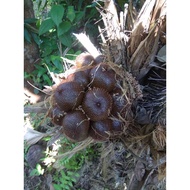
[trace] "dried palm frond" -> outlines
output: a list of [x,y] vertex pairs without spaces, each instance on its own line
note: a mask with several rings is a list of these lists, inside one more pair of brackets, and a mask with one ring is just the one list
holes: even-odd
[[159,41],[160,37],[164,31],[164,27],[166,22],[166,4],[165,0],[147,0],[143,6],[134,24],[134,27],[131,33],[128,46],[128,56],[129,58],[127,62],[128,68],[137,79],[140,79],[146,75],[150,68],[151,64],[154,60],[159,47]]

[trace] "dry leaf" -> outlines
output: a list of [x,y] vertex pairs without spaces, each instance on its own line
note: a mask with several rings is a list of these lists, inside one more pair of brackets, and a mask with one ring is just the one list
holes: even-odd
[[138,181],[141,181],[143,177],[145,174],[145,166],[141,161],[137,161],[137,162],[134,172],[135,176]]
[[36,143],[41,139],[46,136],[50,134],[48,134],[39,132],[33,129],[29,128],[27,128],[27,130],[24,136],[24,139],[29,146],[30,146]]

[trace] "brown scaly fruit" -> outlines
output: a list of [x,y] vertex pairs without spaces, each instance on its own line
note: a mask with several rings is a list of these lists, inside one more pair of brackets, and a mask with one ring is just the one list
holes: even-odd
[[93,56],[88,53],[84,53],[86,52],[80,54],[76,57],[75,61],[76,67],[79,68],[86,66],[94,65],[94,60]]
[[92,89],[91,89],[87,92],[86,93],[83,100],[82,107],[85,112],[89,118],[93,121],[96,121],[106,119],[109,115],[112,108],[112,99],[110,95],[104,89],[98,88],[94,88]]
[[106,119],[104,120],[93,122],[91,122],[91,128],[89,132],[89,136],[91,136],[94,140],[99,141],[104,141],[109,139],[109,134],[107,133],[111,133],[111,129],[112,121],[110,119]]
[[89,77],[87,73],[83,71],[79,71],[71,74],[67,77],[67,81],[73,81],[78,83],[85,89],[89,83],[90,82]]
[[82,101],[84,94],[83,88],[79,83],[73,82],[67,82],[60,84],[56,89],[53,96],[53,100],[55,103],[62,111],[67,112],[72,110],[79,106],[82,102]]
[[78,110],[77,110],[75,111],[74,111],[67,113],[63,119],[62,124],[62,131],[67,137],[73,141],[77,142],[85,140],[88,136],[89,128],[89,123],[90,123],[86,116],[82,111]]
[[117,119],[113,119],[111,120],[112,124],[111,127],[112,135],[118,135],[122,133],[124,129],[124,123],[121,121]]
[[93,66],[95,66],[96,63],[93,56],[90,54],[86,52],[84,52],[80,54],[76,57],[75,61],[75,65],[77,69],[81,69],[87,74],[89,74],[90,71]]
[[114,71],[107,65],[108,64],[103,63],[98,64],[98,65],[91,69],[90,73],[90,77],[91,85],[94,87],[103,88],[107,91],[109,92],[112,91],[115,86],[116,80],[116,75]]

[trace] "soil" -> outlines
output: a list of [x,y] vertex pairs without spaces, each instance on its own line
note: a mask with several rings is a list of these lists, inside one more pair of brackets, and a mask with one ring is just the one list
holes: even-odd
[[[104,142],[101,147],[94,146],[95,150],[100,153],[98,157],[94,157],[94,158],[90,160],[86,160],[84,164],[79,171],[77,171],[80,175],[76,182],[70,190],[124,190],[128,189],[133,190],[141,190],[143,185],[146,180],[146,186],[144,185],[146,190],[165,190],[166,188],[165,178],[158,179],[161,177],[158,173],[158,169],[151,170],[146,168],[144,163],[134,155],[139,151],[135,149],[131,152],[121,140],[114,140],[112,141]],[[48,168],[43,175],[30,177],[30,173],[34,167],[33,168],[34,158],[31,165],[31,159],[24,159],[24,190],[53,190],[52,182],[52,177],[54,174],[55,170],[48,171]],[[35,154],[36,163],[44,164],[40,161],[40,157],[36,154],[45,147],[43,143],[40,144],[38,143]],[[152,157],[144,154],[142,157],[145,161],[146,160],[152,161]],[[38,146],[40,148],[37,150]]]

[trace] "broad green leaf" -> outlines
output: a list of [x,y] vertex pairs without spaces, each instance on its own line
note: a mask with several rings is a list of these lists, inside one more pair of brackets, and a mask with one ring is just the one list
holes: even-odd
[[45,57],[51,54],[53,50],[51,47],[48,47],[43,51],[42,56],[43,57]]
[[67,13],[67,17],[72,23],[75,18],[75,11],[73,6],[68,6]]
[[63,14],[64,16],[64,7],[60,5],[56,5],[52,6],[50,13],[51,15],[51,17],[54,22],[57,26],[62,22]]
[[75,22],[77,22],[81,20],[85,15],[85,11],[81,11],[77,13],[76,14]]
[[57,50],[57,46],[56,42],[57,43],[55,39],[53,38],[41,37],[42,42],[40,43],[41,55],[41,56],[45,58],[47,56],[50,54],[51,54],[52,51]]
[[45,72],[46,71],[40,70],[39,69],[37,76],[37,77],[41,77]]
[[47,70],[45,68],[39,65],[35,65],[35,69],[36,68],[39,70],[41,70],[45,72]]
[[44,81],[46,81],[50,87],[52,84],[52,83],[50,79],[47,74],[44,74],[43,77]]
[[75,52],[75,55],[77,55],[81,54],[82,51],[81,50],[77,50],[79,51]]
[[36,44],[40,45],[40,39],[38,35],[34,33],[31,33],[32,36],[34,41],[35,41]]
[[55,26],[55,25],[51,18],[47,18],[46,20],[42,21],[42,22],[39,29],[39,35],[41,35],[47,32]]
[[25,27],[24,30],[24,36],[25,40],[29,42],[30,44],[31,42],[31,36],[27,29]]
[[60,71],[64,70],[63,69],[63,66],[61,62],[61,58],[59,56],[51,55],[51,60],[56,68]]
[[70,33],[66,33],[58,38],[60,39],[60,40],[62,44],[66,46],[67,47],[71,47],[73,40]]
[[71,23],[67,21],[65,21],[61,23],[58,27],[58,36],[60,36],[68,31],[69,31],[69,30],[71,27]]
[[60,56],[55,55],[51,55],[50,58],[50,59],[52,62],[56,60],[62,61],[61,60]]

